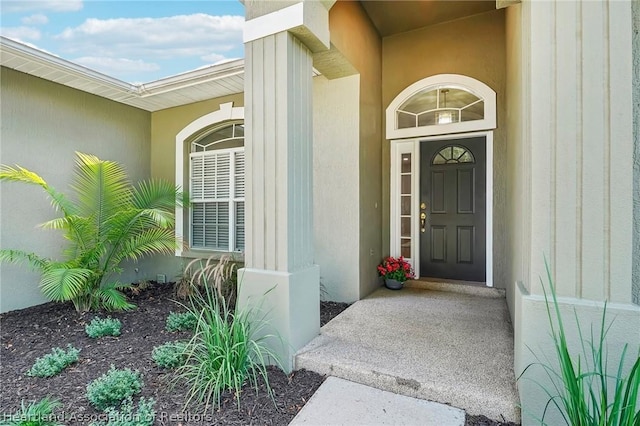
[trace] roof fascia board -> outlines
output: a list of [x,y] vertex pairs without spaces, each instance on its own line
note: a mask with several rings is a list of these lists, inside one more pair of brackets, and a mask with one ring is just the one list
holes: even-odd
[[37,63],[41,65],[51,67],[59,71],[71,74],[77,77],[86,78],[108,85],[126,92],[137,92],[136,86],[125,82],[74,63],[40,50],[35,49],[2,36],[0,36],[0,51],[6,51],[12,54]]
[[[238,59],[221,64],[183,73],[143,84],[131,84],[98,72],[58,57],[47,52],[39,50],[7,38],[0,36],[0,64],[37,77],[103,97],[114,101],[150,111],[176,106],[172,101],[167,103],[156,97],[173,92],[179,93],[181,89],[188,89],[195,86],[225,79],[244,74],[244,59]],[[67,82],[63,83],[26,69],[29,65],[51,69],[73,78],[74,82]],[[25,62],[16,66],[7,65],[14,57]],[[92,84],[103,88],[99,90],[88,89]],[[103,95],[105,87],[114,91],[107,95]]]
[[[195,70],[143,84],[138,85],[139,93],[142,98],[155,95],[169,92],[177,89],[191,87],[203,83],[215,81],[242,74],[244,73],[244,59],[238,59],[219,66],[217,65],[210,66],[206,68]],[[212,70],[215,66],[218,69]]]

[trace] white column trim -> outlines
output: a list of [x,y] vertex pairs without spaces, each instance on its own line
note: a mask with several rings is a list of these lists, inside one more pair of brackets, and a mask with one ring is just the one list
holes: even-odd
[[328,21],[328,10],[321,2],[313,1],[302,1],[295,4],[265,15],[246,21],[243,34],[243,40],[244,44],[281,32],[290,31],[300,38],[311,51],[327,50],[330,46],[330,37]]

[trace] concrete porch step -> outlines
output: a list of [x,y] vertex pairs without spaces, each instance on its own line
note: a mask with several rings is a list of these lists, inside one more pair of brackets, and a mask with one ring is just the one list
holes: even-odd
[[505,301],[502,297],[479,297],[468,294],[408,288],[398,291],[380,289],[369,297],[354,304],[321,329],[321,334],[296,354],[296,369],[302,368],[403,395],[451,405],[463,409],[471,414],[480,414],[498,420],[520,421],[520,416],[513,372],[513,338]]

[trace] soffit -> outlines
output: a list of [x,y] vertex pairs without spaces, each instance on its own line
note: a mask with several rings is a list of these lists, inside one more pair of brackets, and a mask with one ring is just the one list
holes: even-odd
[[497,9],[495,0],[469,0],[465,1],[451,0],[429,0],[415,1],[395,0],[373,1],[362,0],[361,3],[380,35],[384,37],[417,29]]
[[216,65],[143,84],[130,84],[108,76],[50,54],[0,36],[0,65],[47,80],[151,112],[219,97],[240,93],[244,92],[244,60],[238,60]]

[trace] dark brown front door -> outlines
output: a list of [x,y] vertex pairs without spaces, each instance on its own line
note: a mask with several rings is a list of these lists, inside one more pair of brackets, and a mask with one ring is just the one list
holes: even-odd
[[483,282],[486,280],[486,164],[485,137],[422,142],[420,150],[420,215],[421,219],[420,234],[420,276]]

